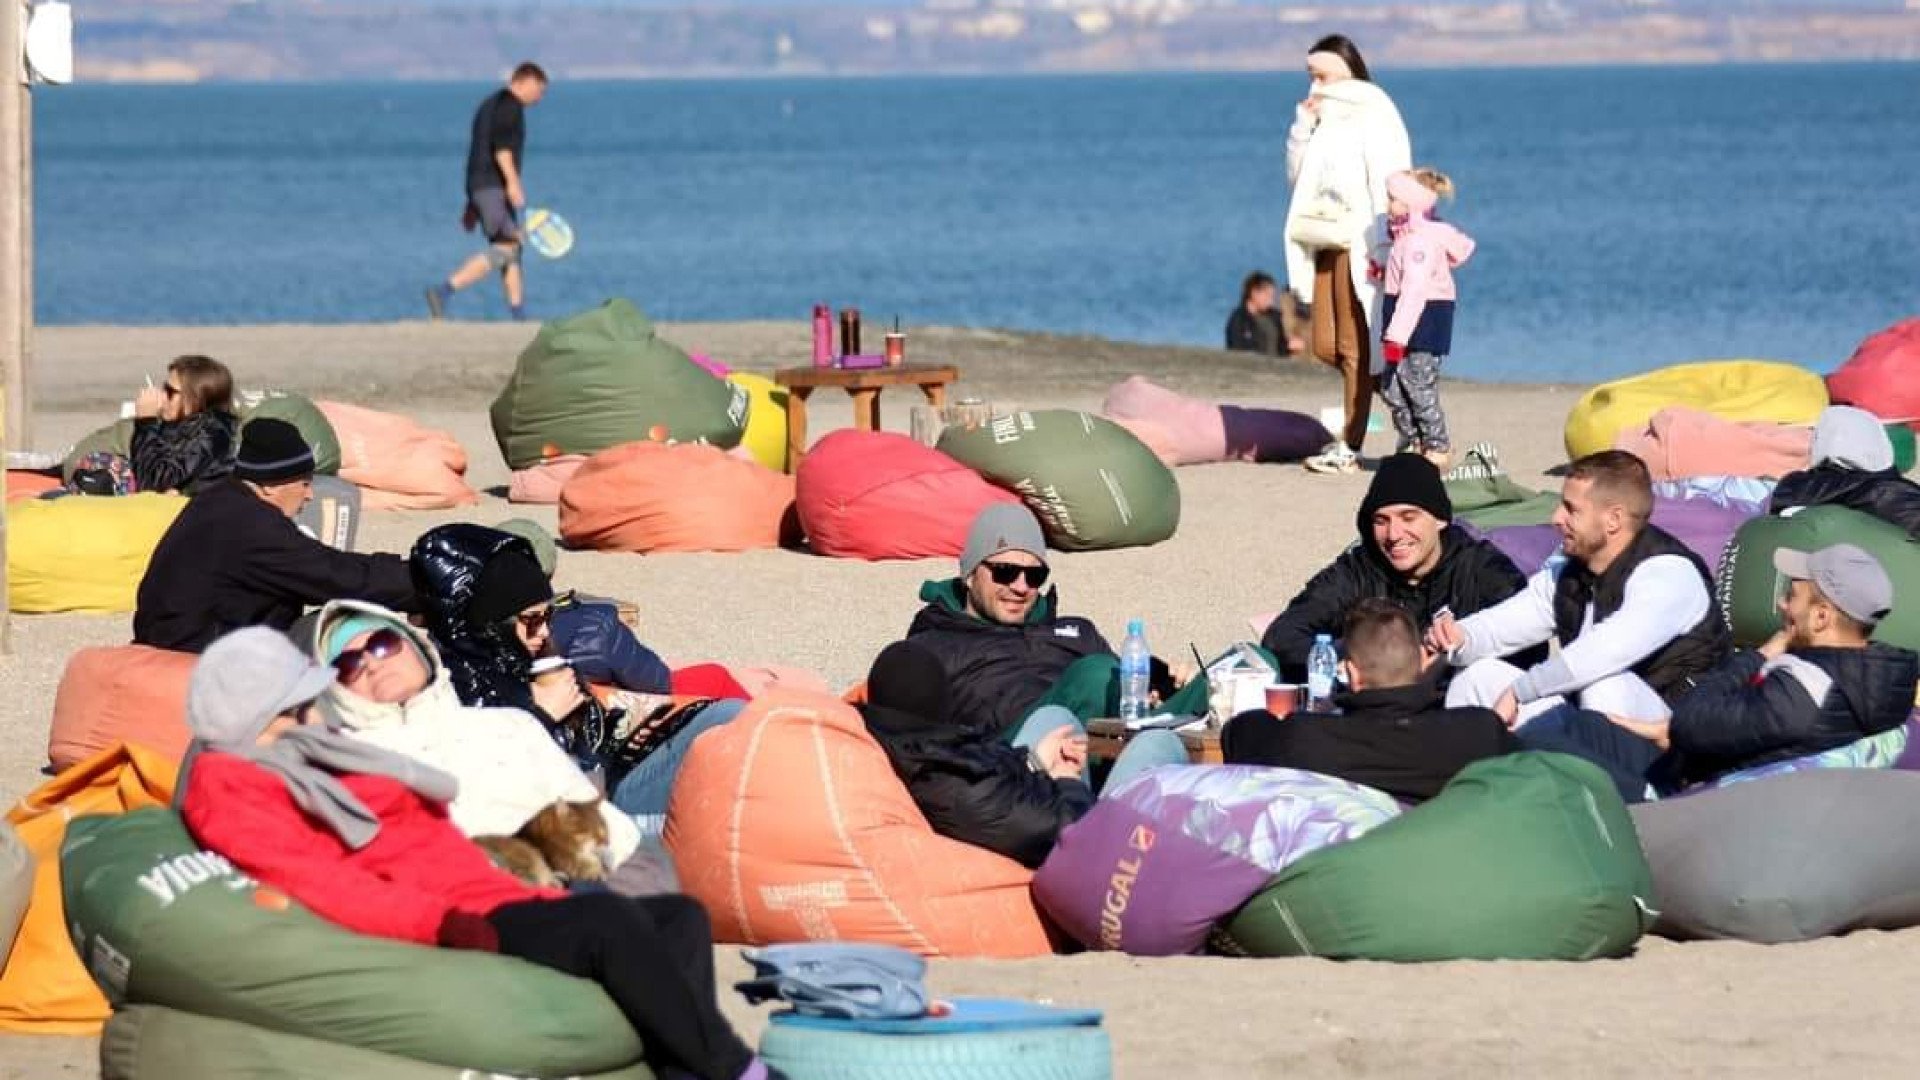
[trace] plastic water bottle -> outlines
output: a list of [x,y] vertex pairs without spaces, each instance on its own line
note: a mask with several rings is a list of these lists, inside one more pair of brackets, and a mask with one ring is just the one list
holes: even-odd
[[1317,713],[1330,712],[1333,707],[1332,700],[1338,667],[1338,657],[1330,634],[1322,633],[1317,635],[1308,657],[1308,684],[1309,711]]
[[1148,701],[1151,654],[1145,638],[1142,620],[1134,619],[1128,623],[1127,635],[1120,651],[1120,716],[1123,721],[1139,720],[1148,715],[1149,709]]

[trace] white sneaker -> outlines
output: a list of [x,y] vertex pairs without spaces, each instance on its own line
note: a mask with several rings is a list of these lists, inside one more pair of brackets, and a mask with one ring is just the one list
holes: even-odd
[[1358,455],[1343,443],[1336,443],[1330,445],[1319,454],[1306,459],[1303,463],[1304,469],[1319,474],[1348,474],[1360,471],[1360,463]]

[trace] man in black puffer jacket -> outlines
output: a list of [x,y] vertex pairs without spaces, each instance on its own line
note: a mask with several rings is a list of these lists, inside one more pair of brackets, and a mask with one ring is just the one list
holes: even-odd
[[1816,426],[1810,455],[1811,467],[1782,477],[1771,496],[1770,512],[1777,515],[1796,507],[1836,504],[1885,520],[1920,541],[1920,486],[1898,473],[1891,444],[1879,419],[1860,409],[1836,405],[1823,411]]
[[1339,636],[1349,611],[1363,598],[1383,598],[1396,603],[1424,627],[1444,609],[1461,618],[1490,607],[1523,590],[1525,578],[1503,552],[1452,524],[1452,506],[1437,468],[1422,455],[1408,453],[1384,458],[1355,518],[1360,540],[1314,577],[1267,628],[1261,644],[1280,659],[1283,678],[1296,682],[1305,681],[1307,657],[1317,633]]

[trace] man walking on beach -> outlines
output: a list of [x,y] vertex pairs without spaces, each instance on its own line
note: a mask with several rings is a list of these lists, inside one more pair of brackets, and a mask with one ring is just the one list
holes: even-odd
[[427,287],[426,298],[432,319],[440,320],[452,295],[495,271],[500,273],[507,303],[515,321],[525,318],[521,261],[522,239],[518,215],[527,203],[521,179],[521,163],[525,140],[524,110],[542,100],[548,84],[547,74],[538,65],[528,62],[515,67],[507,86],[489,96],[477,109],[473,119],[465,183],[466,199],[462,226],[470,231],[478,224],[489,244],[487,250],[470,258],[444,282]]

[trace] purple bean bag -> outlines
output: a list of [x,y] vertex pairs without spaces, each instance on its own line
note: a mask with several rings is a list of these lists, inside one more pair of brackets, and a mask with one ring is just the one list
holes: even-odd
[[1246,408],[1223,404],[1220,408],[1225,432],[1227,459],[1263,463],[1296,461],[1317,454],[1334,438],[1318,419],[1301,413],[1275,409]]
[[[1651,522],[1674,536],[1702,558],[1710,569],[1717,569],[1723,551],[1741,524],[1757,515],[1757,511],[1745,504],[1721,505],[1705,499],[1676,499],[1656,497]],[[1559,530],[1550,525],[1512,525],[1483,530],[1466,521],[1459,521],[1470,533],[1485,538],[1510,558],[1522,573],[1529,576],[1538,571],[1560,544]]]
[[1245,903],[1286,865],[1322,847],[1353,839],[1397,816],[1400,806],[1385,793],[1342,780],[1299,770],[1250,766],[1170,766],[1153,769],[1099,800],[1086,817],[1066,829],[1032,883],[1034,898],[1062,929],[1087,947],[1143,955],[1179,955],[1199,950],[1214,922]]

